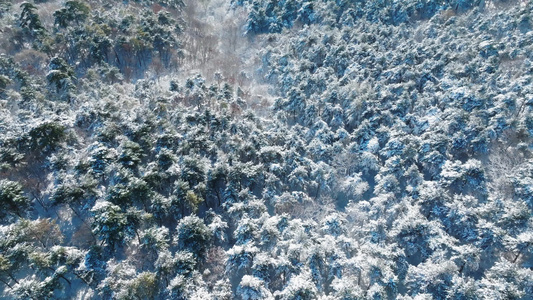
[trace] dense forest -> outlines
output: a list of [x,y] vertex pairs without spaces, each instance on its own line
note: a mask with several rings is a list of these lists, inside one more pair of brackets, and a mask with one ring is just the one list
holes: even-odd
[[271,300],[432,299],[533,299],[533,0],[100,0],[76,1],[54,0],[0,0],[0,299],[154,299]]

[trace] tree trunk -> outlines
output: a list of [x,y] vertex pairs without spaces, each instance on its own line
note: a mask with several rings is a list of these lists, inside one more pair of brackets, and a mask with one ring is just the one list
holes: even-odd
[[8,282],[3,280],[4,279],[0,279],[0,282],[4,283],[9,289],[12,289],[12,287]]

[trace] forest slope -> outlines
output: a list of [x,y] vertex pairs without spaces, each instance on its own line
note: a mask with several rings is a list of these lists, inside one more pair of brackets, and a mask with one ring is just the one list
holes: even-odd
[[12,299],[532,299],[533,292],[533,14],[533,1],[325,1],[321,0],[87,1],[33,1],[0,1],[0,224],[0,298]]

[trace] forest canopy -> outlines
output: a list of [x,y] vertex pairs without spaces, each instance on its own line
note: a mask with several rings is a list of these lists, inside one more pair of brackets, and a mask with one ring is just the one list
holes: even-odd
[[248,0],[10,1],[0,1],[0,299],[345,299],[533,299],[533,2],[529,0],[408,0],[404,1]]

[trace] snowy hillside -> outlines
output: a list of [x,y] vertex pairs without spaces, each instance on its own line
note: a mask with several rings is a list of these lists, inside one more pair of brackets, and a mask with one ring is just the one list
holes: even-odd
[[289,300],[322,299],[533,299],[533,0],[374,0],[161,0],[18,1],[4,0],[0,2],[0,299],[264,299]]

